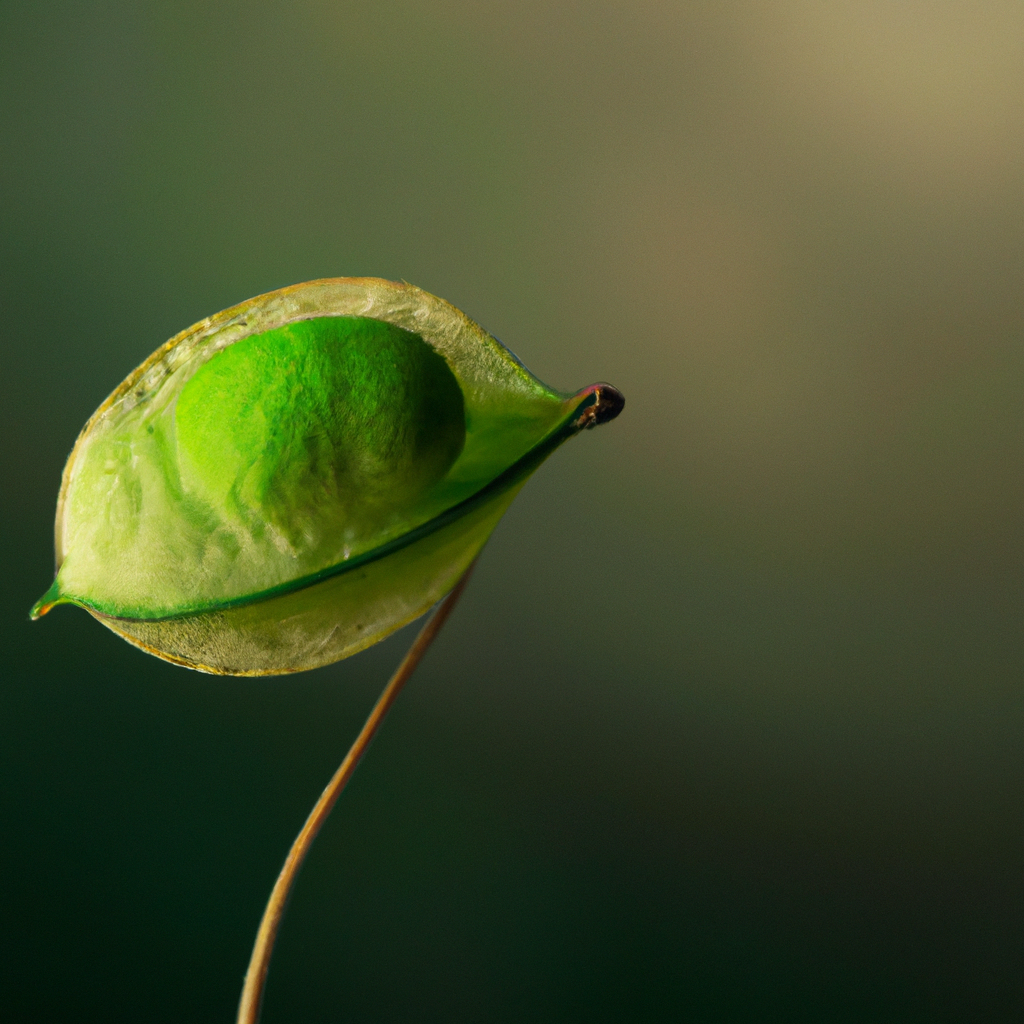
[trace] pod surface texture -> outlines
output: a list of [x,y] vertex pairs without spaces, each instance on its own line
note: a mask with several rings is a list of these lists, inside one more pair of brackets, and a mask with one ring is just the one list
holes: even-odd
[[545,457],[573,433],[618,414],[622,396],[605,384],[567,395],[541,384],[503,345],[451,305],[410,285],[374,279],[317,280],[266,294],[199,322],[156,351],[113,392],[84,427],[64,470],[55,524],[57,579],[31,612],[34,619],[59,603],[78,604],[130,641],[163,658],[205,671],[243,675],[298,671],[323,665],[363,649],[421,614],[444,595],[473,561],[521,484]]

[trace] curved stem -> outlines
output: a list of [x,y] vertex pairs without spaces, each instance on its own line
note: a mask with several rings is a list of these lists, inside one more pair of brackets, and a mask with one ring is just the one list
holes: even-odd
[[298,872],[317,835],[402,688],[412,674],[451,612],[465,587],[474,566],[474,561],[423,627],[381,695],[361,731],[308,817],[292,846],[272,891],[261,921],[243,987],[236,1024],[256,1024],[259,1018],[270,958],[289,895]]

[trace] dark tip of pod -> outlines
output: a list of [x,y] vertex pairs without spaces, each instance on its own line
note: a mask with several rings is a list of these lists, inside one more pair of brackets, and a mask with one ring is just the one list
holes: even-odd
[[584,409],[575,424],[578,429],[590,429],[596,426],[610,421],[617,417],[624,407],[625,401],[624,397],[620,391],[608,383],[598,383],[584,389],[577,396],[582,398],[592,394],[595,396],[595,401]]
[[616,418],[624,407],[625,399],[622,393],[612,385],[605,383],[595,385],[597,397],[594,425],[606,423]]

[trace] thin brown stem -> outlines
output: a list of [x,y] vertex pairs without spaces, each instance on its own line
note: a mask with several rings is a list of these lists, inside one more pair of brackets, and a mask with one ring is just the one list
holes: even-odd
[[361,731],[308,817],[292,846],[272,891],[261,921],[243,987],[236,1024],[256,1024],[259,1019],[270,959],[288,898],[298,872],[313,842],[395,700],[435,638],[454,607],[466,585],[473,568],[472,564],[425,624],[382,693]]

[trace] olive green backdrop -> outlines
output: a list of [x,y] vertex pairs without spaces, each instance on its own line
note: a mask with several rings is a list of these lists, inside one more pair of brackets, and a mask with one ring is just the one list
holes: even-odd
[[607,378],[628,397],[619,421],[567,444],[528,485],[490,543],[467,595],[343,797],[299,881],[271,972],[265,1022],[1010,1021],[1024,1016],[1024,14],[1017,0],[985,4],[565,2],[14,3],[0,4],[0,499],[3,516],[0,724],[0,1018],[7,1022],[229,1022],[259,915],[286,848],[410,638],[408,631],[352,660],[292,679],[234,680],[197,675],[140,654],[74,608],[30,625],[26,610],[52,579],[51,523],[61,467],[79,428],[108,392],[165,338],[206,315],[263,291],[319,276],[376,275],[409,280],[465,308],[552,385],[571,389]]

